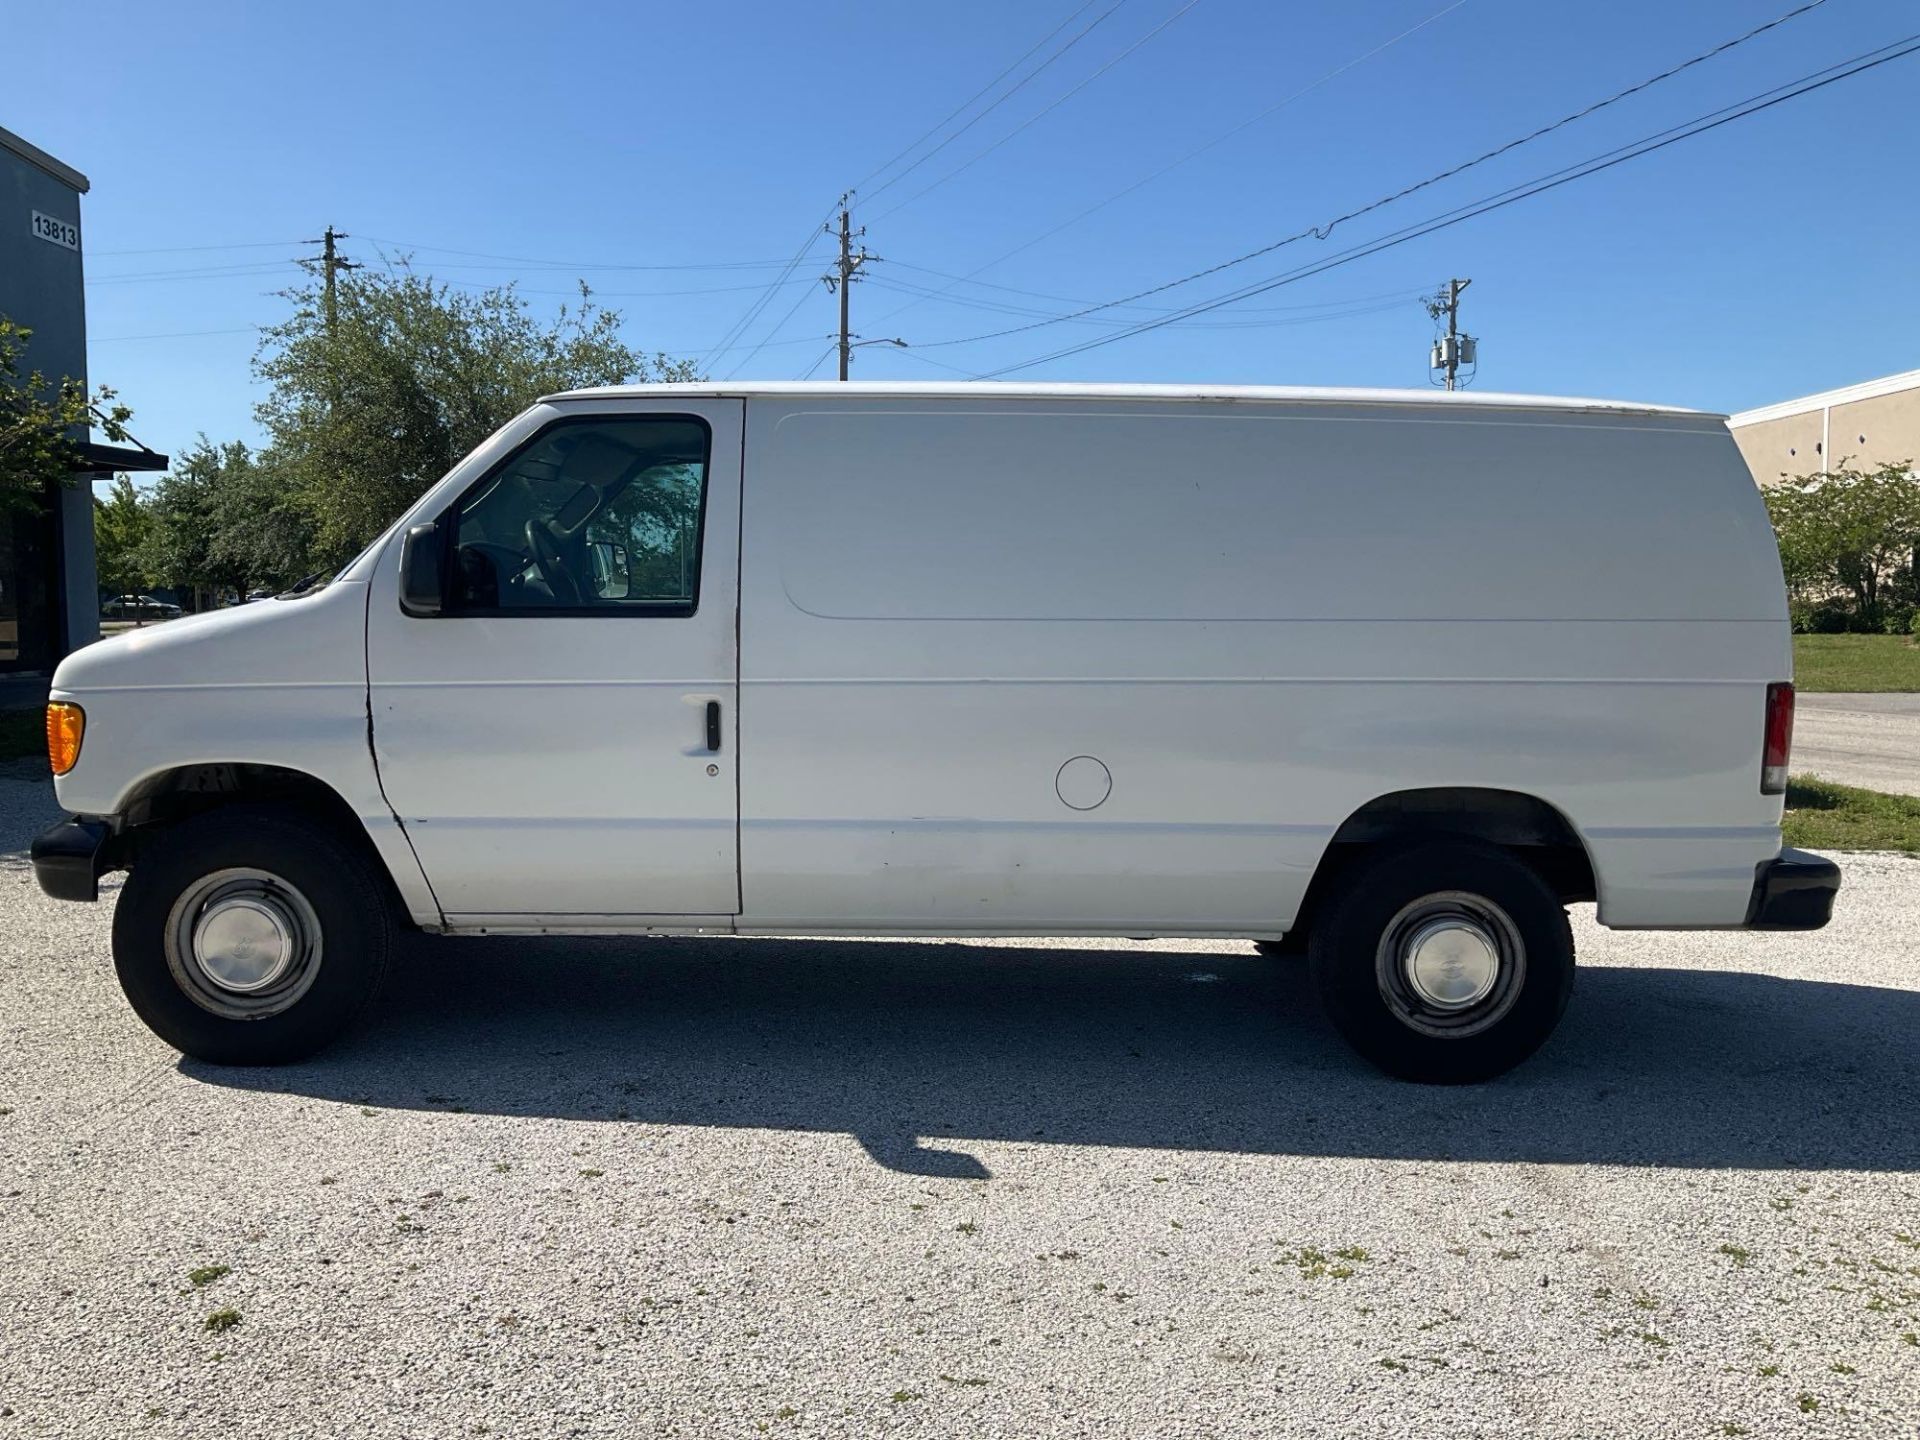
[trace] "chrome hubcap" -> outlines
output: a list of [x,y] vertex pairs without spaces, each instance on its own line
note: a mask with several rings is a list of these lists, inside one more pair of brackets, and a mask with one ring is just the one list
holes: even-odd
[[297,923],[277,898],[265,893],[230,896],[207,906],[195,924],[192,937],[193,960],[213,983],[225,989],[243,993],[265,990],[284,977],[292,962],[296,948]]
[[250,1020],[281,1014],[311,989],[322,957],[321,927],[314,909],[297,887],[269,872],[246,867],[213,871],[184,890],[170,911],[163,942],[168,967],[180,989],[198,1006],[224,1018]]
[[1421,927],[1405,942],[1403,962],[1408,983],[1424,1003],[1444,1011],[1456,1011],[1480,1002],[1493,988],[1499,973],[1500,960],[1494,939],[1482,928],[1468,919],[1437,919]]
[[1422,896],[1402,908],[1385,927],[1376,956],[1376,977],[1381,997],[1398,1020],[1415,1031],[1440,1038],[1464,1038],[1492,1027],[1511,1010],[1525,982],[1526,954],[1517,926],[1503,908],[1484,896],[1465,891],[1444,891]]

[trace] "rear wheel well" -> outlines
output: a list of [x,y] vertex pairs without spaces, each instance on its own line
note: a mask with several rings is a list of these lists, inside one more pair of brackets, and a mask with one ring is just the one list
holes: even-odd
[[1305,934],[1316,909],[1336,887],[1341,876],[1360,860],[1382,848],[1449,838],[1472,839],[1498,846],[1535,871],[1565,905],[1597,898],[1596,880],[1588,852],[1566,817],[1546,802],[1523,793],[1478,787],[1441,787],[1393,792],[1373,799],[1354,812],[1337,828],[1310,882],[1291,933]]
[[329,784],[308,773],[284,767],[249,763],[209,763],[179,767],[147,778],[137,786],[124,809],[115,857],[123,866],[137,863],[141,850],[172,825],[189,818],[238,803],[270,807],[319,823],[347,844],[360,848],[373,862],[376,873],[384,878],[389,898],[403,919],[407,910],[386,866],[354,808]]

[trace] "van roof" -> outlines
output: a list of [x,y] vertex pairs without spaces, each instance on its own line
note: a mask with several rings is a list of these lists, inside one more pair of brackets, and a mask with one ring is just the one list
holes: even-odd
[[543,400],[664,396],[822,398],[860,399],[959,398],[1189,401],[1484,408],[1562,412],[1677,416],[1724,420],[1724,415],[1679,407],[1633,402],[1490,392],[1291,386],[992,382],[758,381],[754,382],[680,382],[592,387],[546,395]]

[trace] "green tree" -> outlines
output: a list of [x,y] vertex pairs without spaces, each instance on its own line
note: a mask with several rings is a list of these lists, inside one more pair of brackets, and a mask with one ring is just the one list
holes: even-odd
[[149,505],[150,526],[141,557],[146,572],[156,584],[202,593],[230,590],[244,594],[251,576],[232,548],[222,546],[230,499],[253,484],[254,461],[247,447],[239,441],[216,447],[203,435],[174,459],[171,469],[154,485]]
[[313,570],[312,521],[271,450],[249,455],[244,446],[235,444],[222,448],[223,461],[216,484],[214,523],[209,558],[213,571],[237,577],[235,588],[242,595],[257,586],[280,590]]
[[256,413],[271,438],[273,469],[291,487],[311,522],[315,567],[339,564],[366,544],[472,448],[544,393],[587,385],[695,378],[690,366],[633,350],[619,338],[620,316],[595,305],[583,285],[579,305],[563,307],[552,320],[537,319],[510,285],[470,294],[404,270],[394,273],[363,271],[340,277],[330,313],[318,282],[287,293],[296,307],[290,319],[265,331],[254,367],[271,391]]
[[117,477],[107,500],[95,495],[95,551],[99,586],[115,594],[139,592],[148,583],[144,555],[151,526],[149,511],[131,480],[125,474]]
[[102,385],[90,397],[81,382],[67,377],[54,382],[38,370],[26,369],[25,352],[33,332],[0,315],[0,509],[36,507],[50,484],[72,484],[75,431],[90,424],[98,425],[109,440],[119,443],[129,438],[125,427],[132,413],[115,399],[115,392]]
[[1766,492],[1767,505],[1777,534],[1785,578],[1796,599],[1810,602],[1842,598],[1861,628],[1879,628],[1885,606],[1897,586],[1913,574],[1916,547],[1920,547],[1920,479],[1909,460],[1865,470],[1843,464],[1836,470],[1794,477]]

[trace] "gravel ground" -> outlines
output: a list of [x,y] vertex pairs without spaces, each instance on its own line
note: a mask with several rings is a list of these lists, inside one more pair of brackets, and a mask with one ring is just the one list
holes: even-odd
[[1825,780],[1884,792],[1920,796],[1920,694],[1812,693],[1797,696],[1793,755],[1795,772],[1813,774]]
[[118,995],[107,956],[111,905],[64,907],[38,895],[19,852],[53,813],[51,786],[16,777],[0,787],[0,1436],[1271,1436],[1913,1435],[1920,1412],[1920,861],[1850,858],[1838,921],[1818,936],[1611,935],[1576,917],[1585,965],[1571,1012],[1548,1051],[1500,1084],[1450,1091],[1393,1084],[1352,1060],[1313,1010],[1299,966],[1231,944],[416,940],[366,1027],[319,1061],[280,1071],[223,1071],[180,1060],[140,1028]]

